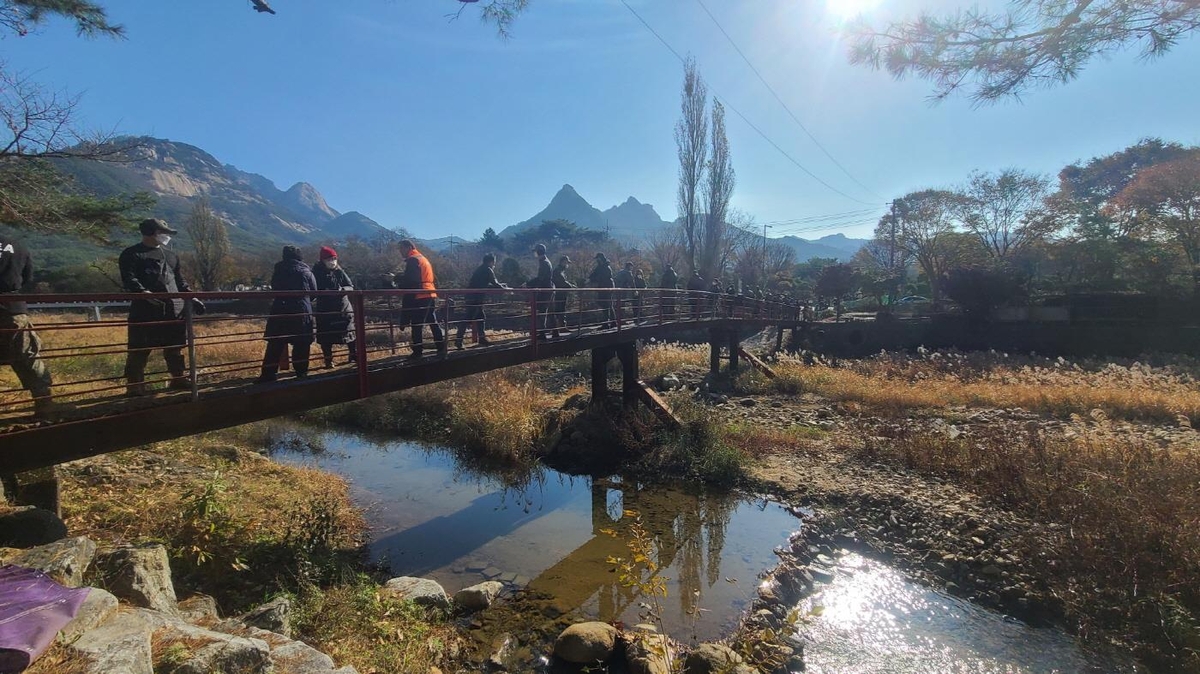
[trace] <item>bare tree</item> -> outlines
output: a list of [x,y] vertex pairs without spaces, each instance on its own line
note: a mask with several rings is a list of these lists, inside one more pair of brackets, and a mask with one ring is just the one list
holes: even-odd
[[910,74],[934,82],[934,100],[941,100],[965,86],[973,85],[972,97],[979,104],[1017,96],[1029,87],[1057,85],[1075,78],[1088,60],[1139,43],[1144,57],[1160,56],[1200,25],[1200,3],[1195,0],[1010,0],[1007,10],[995,13],[976,8],[941,16],[922,12],[916,19],[895,23],[879,32],[863,22],[856,27],[850,61],[886,69],[898,78]]
[[664,227],[647,236],[644,242],[644,248],[649,259],[653,260],[660,272],[668,266],[678,265],[685,256],[685,246],[682,240],[680,228],[674,227]]
[[707,103],[707,88],[699,73],[695,60],[689,57],[684,66],[684,83],[681,94],[681,117],[675,128],[675,138],[679,163],[679,178],[677,201],[689,275],[697,268],[697,256],[702,216],[701,186],[706,168],[708,148]]
[[1049,218],[1044,217],[1045,201],[1049,191],[1050,180],[1044,176],[1014,168],[1007,168],[996,174],[976,172],[971,175],[967,184],[958,191],[961,198],[956,203],[959,215],[968,231],[976,235],[990,255],[997,260],[1003,260],[1018,252],[1022,248],[1052,232],[1056,224]]
[[725,114],[723,104],[714,100],[711,113],[710,155],[701,191],[706,208],[703,218],[703,234],[701,238],[698,263],[703,277],[710,278],[724,266],[722,262],[726,233],[729,205],[736,181],[736,175],[732,165],[729,145],[725,130]]
[[184,229],[193,243],[195,266],[202,289],[206,291],[219,290],[219,284],[224,279],[226,266],[230,257],[231,247],[226,226],[223,220],[213,212],[207,198],[201,197],[194,203]]

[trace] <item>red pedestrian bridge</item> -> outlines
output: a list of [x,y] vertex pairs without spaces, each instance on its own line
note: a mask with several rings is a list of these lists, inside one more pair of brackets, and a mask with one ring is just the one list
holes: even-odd
[[[648,395],[638,378],[637,343],[643,340],[707,340],[711,347],[711,367],[716,371],[723,357],[737,368],[740,336],[768,327],[795,328],[800,320],[799,307],[787,303],[705,292],[663,289],[474,290],[438,289],[437,318],[451,348],[437,355],[427,333],[424,358],[413,361],[400,305],[406,291],[390,289],[315,293],[265,291],[156,294],[155,299],[184,298],[188,386],[168,389],[169,376],[158,353],[152,353],[146,379],[151,395],[127,398],[123,372],[128,324],[122,303],[147,297],[143,294],[7,295],[2,298],[36,303],[30,314],[42,343],[41,357],[52,372],[55,412],[48,418],[35,417],[32,400],[8,367],[0,371],[0,475],[11,475],[68,461],[531,362],[591,351],[593,399],[607,395],[607,363],[616,356],[622,363],[622,392],[628,402]],[[272,298],[302,296],[347,296],[354,310],[356,362],[349,362],[347,347],[337,347],[333,368],[321,368],[321,350],[314,345],[309,376],[299,379],[283,369],[277,383],[257,384],[265,342],[262,337]],[[454,336],[467,317],[466,300],[471,296],[483,298],[489,345],[474,344],[469,326],[463,350],[454,349]],[[192,313],[190,299],[201,299],[210,309],[202,315]]]

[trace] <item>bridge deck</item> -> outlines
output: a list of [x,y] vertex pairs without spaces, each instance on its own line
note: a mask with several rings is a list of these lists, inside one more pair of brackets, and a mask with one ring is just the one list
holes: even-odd
[[[56,397],[69,399],[65,413],[52,422],[10,417],[0,419],[0,474],[20,472],[86,457],[340,403],[516,365],[639,340],[676,338],[690,331],[752,329],[794,324],[794,316],[780,306],[760,301],[739,300],[682,291],[644,291],[637,303],[637,320],[630,300],[614,300],[619,319],[615,327],[607,327],[602,319],[587,319],[595,294],[576,290],[579,308],[564,337],[553,339],[515,332],[517,326],[531,326],[543,291],[522,291],[505,306],[496,301],[497,318],[488,320],[489,329],[503,327],[508,338],[489,346],[449,352],[444,358],[430,354],[415,362],[406,361],[407,348],[398,349],[388,309],[373,309],[365,301],[370,291],[351,293],[360,311],[357,323],[362,335],[392,334],[391,344],[364,350],[363,365],[315,372],[305,379],[287,378],[277,383],[256,385],[246,372],[256,370],[258,365],[242,366],[237,356],[208,356],[234,339],[260,344],[262,339],[240,323],[234,332],[194,337],[192,360],[201,366],[189,368],[193,391],[161,392],[145,398],[129,399],[103,392],[124,388],[119,376],[83,381],[102,393],[91,394],[85,388],[56,376]],[[104,358],[121,357],[108,343],[77,346],[85,357]],[[218,371],[229,362],[238,366],[228,376],[204,378],[208,369]],[[440,291],[443,313],[455,314],[446,304],[457,291]],[[55,333],[46,329],[39,325],[43,341],[49,345]],[[253,293],[256,301],[288,293]],[[445,317],[444,328],[449,331],[456,323]],[[245,313],[228,319],[245,322]],[[692,312],[689,301],[703,308]]]

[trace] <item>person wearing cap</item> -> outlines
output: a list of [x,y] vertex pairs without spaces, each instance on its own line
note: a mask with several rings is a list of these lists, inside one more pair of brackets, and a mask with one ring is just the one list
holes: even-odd
[[436,282],[432,265],[416,248],[411,240],[405,239],[400,242],[399,248],[405,259],[405,268],[401,274],[394,275],[393,286],[413,291],[403,295],[401,301],[402,323],[411,326],[411,349],[410,360],[417,360],[423,356],[423,327],[428,324],[434,340],[436,352],[442,356],[447,352],[446,340],[436,315]]
[[647,283],[642,270],[639,267],[634,274],[634,286],[635,290],[634,297],[634,318],[641,318],[644,295],[642,291],[647,288]]
[[[158,299],[136,299],[130,303],[128,331],[128,351],[124,372],[129,396],[146,396],[145,371],[151,351],[161,348],[170,378],[168,388],[172,390],[190,390],[190,384],[185,374],[184,348],[187,342],[186,326],[184,322],[184,301],[178,298]],[[178,254],[166,247],[176,232],[160,219],[146,219],[139,224],[141,242],[124,249],[119,257],[120,274],[124,291],[144,294],[189,292],[190,288],[183,276]],[[200,310],[204,305],[197,303],[194,308]]]
[[[595,257],[595,266],[588,279],[589,287],[594,288],[614,288],[615,284],[611,265],[604,253],[597,253]],[[601,328],[613,327],[615,323],[615,314],[612,295],[611,291],[596,293],[596,302],[602,316]]]
[[[455,340],[455,350],[461,350],[466,329],[469,324],[472,328],[477,344],[481,346],[486,346],[490,344],[485,334],[485,325],[486,315],[484,307],[486,295],[479,293],[472,293],[467,295],[465,299],[467,310],[466,319],[458,324]],[[468,288],[473,289],[506,289],[507,286],[499,282],[495,274],[496,256],[489,252],[483,256],[481,265],[474,271],[468,282]]]
[[572,262],[568,255],[563,255],[553,270],[552,282],[556,288],[552,318],[555,330],[554,334],[556,338],[560,336],[559,329],[566,329],[566,315],[568,295],[563,289],[575,288],[577,286],[568,280],[565,275]]
[[[661,276],[659,283],[659,287],[671,291],[678,289],[678,275],[671,264],[667,264]],[[674,316],[675,310],[675,295],[671,292],[667,292],[662,299],[662,310],[664,315],[669,318]]]
[[[34,413],[36,417],[47,417],[52,414],[54,405],[51,396],[52,377],[49,370],[39,355],[41,342],[29,318],[26,302],[8,302],[0,301],[0,364],[10,365],[24,389],[29,390],[33,397]],[[20,293],[32,284],[33,268],[32,259],[28,250],[21,242],[0,234],[0,294]]]
[[[309,366],[309,357],[313,336],[313,308],[312,297],[307,295],[275,297],[272,302],[264,336],[267,342],[260,376],[255,383],[268,383],[276,381],[281,359],[291,346],[291,365],[297,378],[307,378]],[[283,246],[281,260],[274,265],[271,286],[273,291],[314,291],[318,289],[316,280],[309,266],[303,262],[300,250],[294,246]]]
[[[526,288],[552,289],[556,286],[553,281],[553,270],[547,254],[547,249],[544,244],[538,243],[532,249],[537,261],[537,272],[534,278],[525,283]],[[549,314],[553,299],[553,293],[544,292],[537,294],[536,310],[538,315],[536,322],[538,329],[550,330],[555,327],[552,318]],[[543,332],[542,339],[549,339],[548,335]],[[558,337],[557,331],[555,331],[554,337]]]
[[[353,309],[347,295],[317,296],[315,304],[316,320],[316,340],[322,349],[325,368],[331,368],[333,364],[333,351],[335,345],[346,345],[348,349],[348,362],[356,362],[356,351]],[[312,269],[318,291],[349,291],[354,289],[348,273],[340,266],[337,253],[331,246],[321,246],[319,253],[319,261]]]

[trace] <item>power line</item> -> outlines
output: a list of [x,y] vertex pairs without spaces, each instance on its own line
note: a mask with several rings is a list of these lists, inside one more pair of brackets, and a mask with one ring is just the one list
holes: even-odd
[[[768,143],[800,170],[817,182],[833,192],[851,201],[865,205],[874,206],[878,204],[856,198],[840,190],[819,177],[803,165],[768,136],[756,125],[713,88],[714,98],[720,101]],[[682,63],[686,64],[686,60],[625,0],[621,0],[622,4]]]
[[775,225],[787,225],[810,222],[829,220],[848,217],[863,216],[877,211],[881,208],[874,207],[836,213],[811,216],[805,216],[797,218],[769,221],[768,224]]
[[798,118],[770,84],[766,80],[708,8],[702,0],[696,0],[701,7],[746,64],[801,130],[825,155],[836,166],[853,182],[873,197],[882,200],[884,199],[861,182],[844,167],[819,141]]

